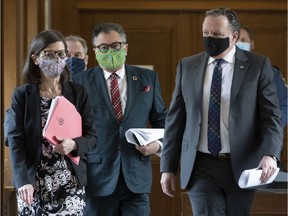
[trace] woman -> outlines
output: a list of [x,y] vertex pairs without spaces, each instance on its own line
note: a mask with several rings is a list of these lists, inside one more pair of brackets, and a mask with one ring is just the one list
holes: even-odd
[[[14,181],[17,191],[17,198],[19,215],[83,215],[85,204],[85,185],[87,184],[86,169],[86,159],[84,154],[95,147],[97,140],[95,129],[92,127],[94,116],[88,100],[87,95],[82,86],[69,81],[70,78],[69,71],[65,64],[67,49],[65,41],[61,33],[51,30],[40,32],[33,40],[24,66],[23,73],[26,84],[15,89],[13,93],[10,111],[10,120],[7,134],[10,152]],[[42,130],[45,125],[51,102],[54,97],[62,95],[70,101],[76,108],[82,117],[82,136],[74,139],[70,139],[63,137],[56,137],[59,143],[56,146],[48,142],[42,135]],[[70,153],[74,156],[80,156],[79,166],[72,162],[66,155]]]

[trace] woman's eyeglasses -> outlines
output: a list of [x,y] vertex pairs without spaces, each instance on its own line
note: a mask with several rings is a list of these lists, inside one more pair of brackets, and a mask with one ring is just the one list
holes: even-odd
[[55,51],[53,50],[45,50],[41,51],[39,55],[42,57],[46,57],[48,59],[54,59],[58,57],[62,59],[66,58],[67,56],[68,51],[64,49],[62,50]]

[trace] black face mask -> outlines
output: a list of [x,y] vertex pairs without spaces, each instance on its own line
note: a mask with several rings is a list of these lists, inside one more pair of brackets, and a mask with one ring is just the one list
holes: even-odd
[[209,56],[214,57],[212,56],[217,56],[226,50],[229,46],[229,37],[223,38],[205,37],[204,38],[204,44],[206,51],[207,52]]

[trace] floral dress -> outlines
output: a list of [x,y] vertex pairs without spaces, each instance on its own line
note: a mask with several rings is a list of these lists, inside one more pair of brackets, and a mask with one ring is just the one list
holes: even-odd
[[[36,179],[34,187],[33,202],[32,206],[27,206],[17,194],[18,211],[19,215],[40,216],[58,216],[63,215],[80,216],[84,214],[85,201],[84,203],[85,195],[85,188],[81,186],[77,177],[72,167],[69,163],[67,157],[59,154],[53,151],[53,144],[50,144],[47,140],[43,138],[41,144],[41,160],[36,175]],[[47,119],[50,106],[52,100],[47,98],[41,98],[41,111],[42,129],[44,128]]]

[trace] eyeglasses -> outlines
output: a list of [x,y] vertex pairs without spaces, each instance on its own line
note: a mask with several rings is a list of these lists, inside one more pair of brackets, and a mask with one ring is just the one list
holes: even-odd
[[107,53],[109,50],[110,47],[112,50],[119,51],[121,49],[122,45],[127,44],[124,42],[116,42],[114,43],[110,44],[112,45],[102,44],[98,46],[95,46],[95,48],[98,48],[100,52],[105,53]]
[[64,49],[62,50],[55,51],[53,50],[44,50],[40,52],[40,56],[45,57],[48,59],[53,59],[58,57],[62,59],[65,59],[63,58],[67,57],[67,53],[68,51]]

